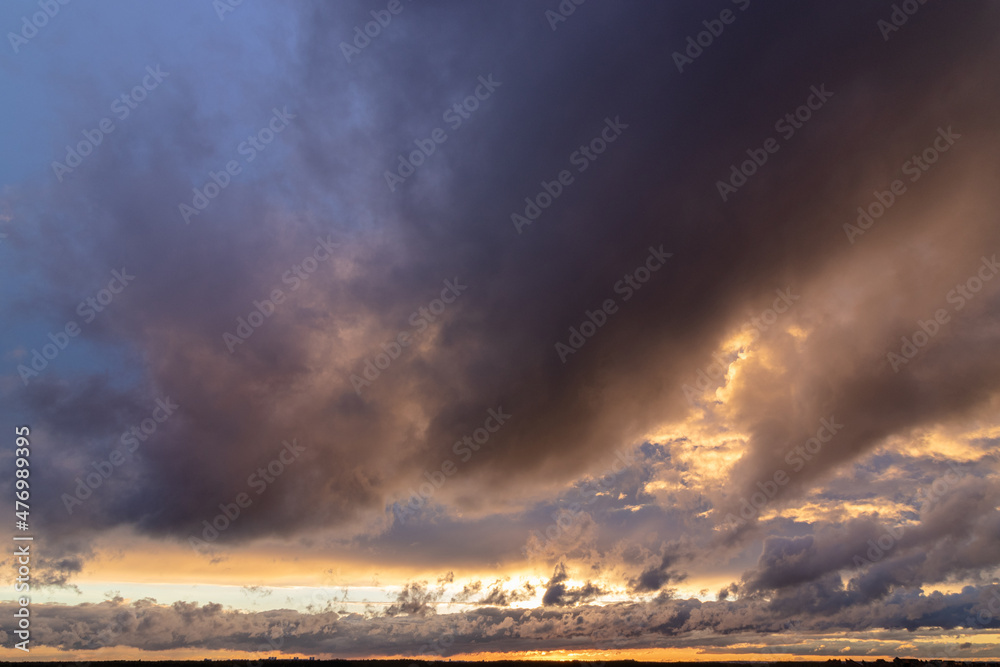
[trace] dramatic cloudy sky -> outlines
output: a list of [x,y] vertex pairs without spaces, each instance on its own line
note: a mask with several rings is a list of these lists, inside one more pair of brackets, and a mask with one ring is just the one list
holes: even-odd
[[226,655],[659,658],[1000,657],[1000,188],[999,3],[729,1],[525,2],[174,0],[160,2],[11,0],[0,7],[3,121],[0,125],[0,410],[3,501],[14,506],[15,426],[30,427],[30,530],[4,529],[31,537],[31,655],[14,649],[15,558],[5,559],[0,615],[3,658],[220,657]]

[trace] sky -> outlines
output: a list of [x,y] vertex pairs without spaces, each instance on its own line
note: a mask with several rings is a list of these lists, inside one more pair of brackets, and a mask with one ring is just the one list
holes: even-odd
[[241,656],[703,660],[755,659],[1000,658],[1000,251],[999,4],[993,1],[800,3],[788,0],[460,2],[456,1],[14,0],[0,4],[2,115],[0,147],[0,488],[17,513],[9,517],[10,553],[0,571],[0,660],[219,658]]

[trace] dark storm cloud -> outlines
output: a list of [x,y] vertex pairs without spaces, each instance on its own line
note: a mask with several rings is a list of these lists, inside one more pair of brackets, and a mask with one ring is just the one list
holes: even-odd
[[646,568],[636,577],[629,582],[630,589],[635,593],[645,593],[659,591],[668,583],[682,581],[688,577],[685,573],[677,570],[676,566],[683,560],[690,561],[692,554],[686,551],[681,543],[677,541],[664,546],[658,563]]
[[[744,573],[740,591],[742,595],[777,594],[782,605],[791,605],[811,587],[826,591],[837,590],[838,604],[865,604],[884,597],[897,590],[940,584],[956,577],[984,581],[1000,558],[1000,548],[992,537],[1000,524],[999,497],[993,484],[970,469],[961,476],[945,468],[948,473],[940,478],[945,484],[936,488],[938,496],[927,499],[914,515],[916,521],[903,523],[865,516],[838,523],[814,522],[808,535],[790,537],[773,535],[766,538],[757,565]],[[842,584],[839,572],[851,572],[850,579]]]
[[[535,587],[529,582],[525,582],[519,587],[508,588],[504,585],[511,578],[507,577],[503,579],[496,579],[484,592],[482,581],[472,582],[463,586],[463,590],[451,597],[451,602],[473,604],[477,606],[492,607],[507,607],[516,602],[531,599],[535,594]],[[480,597],[474,598],[481,593]]]
[[546,589],[542,599],[542,604],[548,606],[570,606],[591,601],[605,592],[591,582],[586,582],[580,587],[569,587],[566,582],[569,578],[565,565],[560,563],[555,569],[552,576],[546,585]]
[[444,590],[440,589],[435,590],[428,587],[426,582],[411,582],[406,584],[397,596],[396,602],[385,609],[385,615],[390,617],[400,615],[423,616],[435,613],[434,605],[442,596]]
[[[947,198],[962,173],[996,166],[989,129],[997,90],[978,83],[984,53],[995,53],[995,8],[986,3],[922,6],[920,17],[886,44],[874,25],[881,13],[867,3],[808,6],[792,3],[753,4],[681,75],[670,57],[716,8],[649,3],[584,5],[553,33],[539,5],[412,4],[350,64],[339,49],[368,8],[315,3],[301,7],[300,70],[266,79],[250,66],[226,71],[252,91],[239,103],[238,133],[254,133],[285,104],[296,117],[247,172],[186,227],[177,207],[234,153],[231,119],[201,114],[194,69],[172,71],[174,89],[129,128],[128,141],[111,144],[61,187],[32,189],[46,239],[17,239],[37,255],[58,303],[78,302],[68,271],[100,276],[111,266],[135,266],[136,282],[95,332],[96,343],[125,350],[114,389],[93,385],[102,394],[60,389],[64,375],[54,368],[25,394],[24,405],[42,422],[54,395],[70,436],[50,443],[52,458],[83,448],[82,469],[52,464],[51,488],[65,489],[158,396],[171,396],[182,408],[127,472],[132,490],[111,483],[70,518],[55,495],[46,499],[48,524],[74,530],[128,523],[152,534],[186,538],[248,488],[248,477],[277,457],[283,440],[295,438],[307,449],[219,539],[228,541],[321,526],[378,532],[387,528],[386,505],[441,473],[434,499],[474,514],[519,507],[522,492],[567,482],[688,409],[681,389],[728,331],[777,288],[812,285],[840,266],[876,267],[872,249],[904,241],[912,231],[886,223],[853,248],[840,227],[942,124],[958,127],[963,143],[892,214],[916,213],[931,194]],[[880,362],[886,350],[939,300],[938,283],[915,279],[914,287],[880,284],[850,327],[802,302],[815,334],[800,350],[780,331],[765,338],[788,371],[768,375],[762,365],[747,369],[760,388],[736,394],[731,411],[753,436],[733,486],[749,491],[832,414],[846,425],[833,448],[793,479],[796,489],[893,433],[969,411],[995,391],[998,379],[989,297],[970,307],[981,319],[958,322],[910,369],[895,375]],[[723,204],[714,183],[771,133],[775,120],[804,102],[820,84],[834,94],[737,194]],[[1000,248],[997,226],[984,220],[942,255],[948,281],[974,270],[980,248]],[[290,296],[232,355],[221,338],[277,286]],[[440,126],[448,139],[392,193],[382,174]],[[565,168],[575,180],[519,235],[510,218]],[[582,348],[562,362],[554,348],[609,298],[618,307]],[[350,381],[402,331],[415,338],[359,395]],[[447,279],[469,286],[426,331],[415,332],[409,317],[440,295]],[[450,129],[442,114],[491,76],[500,84],[460,128]],[[281,278],[329,237],[339,245],[295,293]],[[493,409],[512,416],[465,460],[452,447],[478,429]],[[602,134],[616,139],[580,173],[570,155]],[[661,264],[627,301],[614,287],[628,274]],[[635,585],[653,591],[669,579],[665,560]],[[924,270],[897,252],[903,278]],[[86,211],[88,224],[75,228],[64,220]],[[986,206],[991,194],[974,188],[970,197]]]
[[[729,317],[727,305],[765,291],[783,274],[810,275],[812,258],[820,257],[842,233],[839,225],[800,224],[802,214],[814,219],[817,192],[825,201],[854,190],[820,185],[819,177],[831,160],[847,174],[862,159],[839,146],[866,146],[881,129],[848,123],[849,108],[860,104],[852,77],[884,60],[887,72],[933,37],[927,29],[901,45],[859,40],[857,23],[791,7],[762,9],[730,43],[719,39],[720,59],[738,50],[763,48],[753,29],[781,23],[779,34],[856,44],[855,61],[832,70],[817,52],[778,73],[749,71],[749,82],[734,85],[729,72],[691,70],[687,79],[669,78],[668,48],[645,46],[663,42],[644,32],[681,24],[683,16],[653,16],[667,8],[630,7],[630,45],[604,37],[600,49],[585,49],[607,7],[574,16],[575,24],[553,34],[537,28],[518,35],[516,54],[494,68],[489,47],[412,56],[428,68],[439,57],[472,80],[475,73],[494,70],[504,87],[439,149],[440,162],[422,167],[393,196],[394,206],[406,223],[400,231],[416,251],[404,270],[415,284],[434,284],[441,259],[469,277],[470,291],[461,319],[449,322],[441,340],[452,356],[471,363],[394,367],[370,389],[375,401],[397,400],[411,386],[390,373],[412,373],[425,387],[427,380],[471,388],[450,410],[437,413],[428,442],[441,443],[440,458],[450,457],[450,443],[476,425],[477,411],[497,396],[515,416],[498,440],[468,462],[478,475],[506,488],[538,471],[563,475],[614,440],[636,435],[620,427],[627,422],[649,424],[677,413],[677,405],[654,414],[648,408],[660,393],[649,385],[673,375],[684,354],[694,352],[707,331],[716,334]],[[673,195],[701,181],[710,191],[713,180],[703,175],[755,133],[755,120],[772,119],[821,79],[845,101],[814,121],[818,138],[804,129],[774,171],[775,185],[748,202],[724,207],[709,199],[692,211],[677,211]],[[519,239],[507,222],[541,178],[552,179],[572,150],[598,132],[603,114],[585,117],[606,98],[618,103],[609,113],[631,126],[588,171],[600,175],[602,190],[628,195],[583,204],[586,171]],[[675,256],[564,368],[550,346],[613,290],[616,279],[645,260],[646,246],[666,241]],[[440,122],[433,106],[421,113],[394,114],[405,98],[447,99],[442,90],[460,90],[461,80],[423,77],[419,94],[404,86],[372,89],[379,129],[397,135],[383,144],[383,165],[394,166],[396,155]],[[892,125],[896,133],[910,109],[934,94],[934,83],[893,87],[886,74],[878,95],[905,99],[887,106],[881,127]],[[440,4],[413,18],[413,35],[442,35],[466,16]],[[709,117],[694,118],[690,110],[725,107],[722,97],[747,93],[754,85],[759,91],[741,117],[716,112],[728,122],[724,130]],[[363,70],[387,79],[407,65],[401,49],[366,52]],[[497,16],[489,36],[477,32],[477,40],[510,39],[512,18]],[[603,387],[597,410],[587,409],[574,387]],[[681,136],[720,137],[688,152]],[[316,63],[335,49],[332,40],[316,40]],[[728,239],[717,232],[727,220],[742,222]],[[650,399],[634,404],[616,398],[627,391]],[[950,32],[947,48],[960,57],[972,54],[952,46],[958,39]],[[542,90],[558,79],[559,100]],[[657,360],[656,366],[636,371],[638,359]],[[317,67],[313,79],[319,84],[332,78]],[[574,110],[558,128],[549,120]],[[824,155],[823,160],[809,158],[805,145]],[[770,397],[770,408],[784,408],[781,397]],[[716,95],[716,104],[698,104],[704,95]],[[778,192],[779,174],[789,181]],[[773,240],[787,238],[782,251]],[[677,352],[664,354],[665,341]]]
[[526,582],[520,588],[506,589],[503,581],[497,580],[491,586],[483,597],[476,601],[477,605],[485,606],[506,607],[514,603],[530,599],[534,597],[535,593],[535,587],[530,583]]

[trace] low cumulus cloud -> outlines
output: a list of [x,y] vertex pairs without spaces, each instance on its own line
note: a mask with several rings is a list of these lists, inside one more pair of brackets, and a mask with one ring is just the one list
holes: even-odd
[[[364,655],[417,655],[432,642],[444,656],[483,651],[548,650],[573,647],[574,635],[591,635],[597,647],[686,646],[693,634],[711,630],[721,637],[706,644],[720,646],[743,639],[748,632],[763,635],[789,630],[783,612],[789,600],[708,602],[659,599],[653,602],[537,609],[498,609],[494,607],[412,619],[404,615],[363,619],[357,614],[331,612],[310,615],[288,610],[249,612],[227,610],[216,604],[177,603],[162,606],[149,599],[129,603],[119,600],[68,607],[57,605],[38,606],[35,634],[38,644],[68,650],[87,650],[110,646],[128,646],[156,652],[182,648],[273,651],[276,642],[286,651],[337,656]],[[811,600],[799,600],[800,612],[792,635],[783,636],[784,642],[809,641],[810,634],[865,630],[873,628],[912,630],[921,626],[949,630],[962,626],[975,630],[1000,628],[995,610],[1000,593],[997,586],[948,594],[898,593],[879,605],[851,604],[844,591],[820,583],[810,588]],[[13,614],[13,606],[5,603],[0,609]]]

